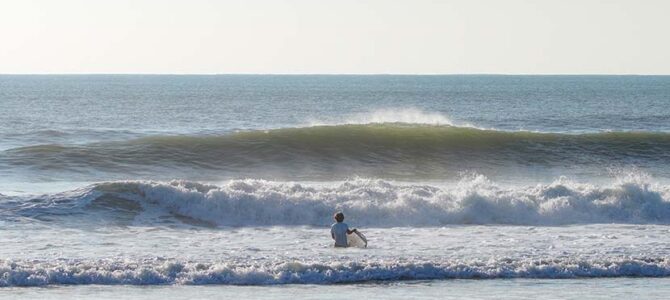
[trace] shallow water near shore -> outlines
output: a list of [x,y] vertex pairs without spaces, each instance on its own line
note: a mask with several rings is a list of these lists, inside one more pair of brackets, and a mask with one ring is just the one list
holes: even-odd
[[543,299],[614,299],[630,298],[645,299],[665,299],[670,292],[668,278],[615,278],[617,279],[561,280],[539,280],[527,279],[470,281],[466,280],[440,281],[409,281],[386,283],[373,283],[323,286],[319,285],[290,285],[263,287],[251,286],[76,286],[63,286],[27,289],[23,288],[13,288],[0,290],[0,294],[6,299],[31,299],[47,297],[51,299],[134,299],[183,299],[206,298],[279,299],[340,299],[344,297],[372,299],[499,299],[536,299],[541,294]]

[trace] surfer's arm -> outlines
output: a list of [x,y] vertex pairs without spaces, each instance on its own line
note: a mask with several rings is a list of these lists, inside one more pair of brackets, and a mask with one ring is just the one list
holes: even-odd
[[355,232],[357,232],[357,228],[356,230],[355,228],[351,230],[347,229],[347,234],[351,234]]

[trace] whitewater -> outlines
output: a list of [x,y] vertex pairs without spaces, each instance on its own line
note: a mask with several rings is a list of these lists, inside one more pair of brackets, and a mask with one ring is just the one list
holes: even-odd
[[[499,298],[520,298],[537,288],[559,298],[577,284],[598,295],[621,297],[630,291],[617,289],[628,285],[636,294],[662,300],[670,275],[670,77],[662,76],[158,76],[143,75],[19,76],[1,75],[0,80],[0,246],[0,294],[37,298],[53,293],[93,295],[110,298],[137,295],[142,297],[189,298],[201,293],[226,297],[263,294],[279,299],[316,294],[336,299],[344,285],[348,297],[395,298],[408,294],[442,296],[449,290],[464,296],[476,289]],[[328,232],[335,211],[344,211],[347,223],[363,231],[370,241],[367,249],[334,249]]]
[[106,210],[110,212],[110,220],[115,218],[113,212],[122,210],[124,214],[137,214],[136,222],[142,220],[141,214],[154,215],[159,212],[214,226],[270,226],[293,225],[328,226],[333,211],[344,211],[362,227],[420,227],[464,224],[551,225],[612,223],[639,224],[670,224],[670,186],[650,183],[644,176],[616,179],[608,187],[574,182],[561,178],[549,184],[514,188],[501,188],[480,175],[469,175],[454,184],[443,186],[420,185],[359,178],[339,183],[323,184],[310,184],[290,182],[273,182],[262,180],[231,180],[221,186],[184,181],[159,182],[145,181],[125,181],[98,183],[73,191],[36,197],[6,197],[0,204],[6,218],[69,218],[75,217],[79,221],[93,211]]

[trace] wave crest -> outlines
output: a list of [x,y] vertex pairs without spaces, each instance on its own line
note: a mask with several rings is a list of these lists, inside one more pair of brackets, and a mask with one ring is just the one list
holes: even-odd
[[118,211],[157,210],[209,224],[231,226],[304,225],[324,226],[329,225],[333,211],[344,211],[348,220],[357,226],[378,227],[411,226],[439,226],[447,224],[489,224],[544,225],[607,223],[667,224],[670,220],[670,187],[631,179],[602,186],[574,182],[561,177],[552,183],[525,187],[502,188],[480,175],[472,175],[451,186],[406,184],[370,179],[356,179],[334,184],[317,185],[259,180],[232,180],[221,186],[187,181],[158,182],[146,181],[127,181],[96,184],[75,197],[70,196],[71,203],[64,200],[62,195],[48,197],[44,202],[17,210],[19,214],[29,216],[49,214],[67,215],[68,209],[73,214],[77,209],[110,208]]
[[504,170],[534,166],[563,168],[567,166],[593,166],[597,168],[632,165],[646,168],[665,164],[670,158],[670,133],[617,132],[574,135],[524,132],[507,132],[438,125],[385,124],[321,126],[304,128],[288,128],[265,131],[246,131],[220,136],[157,136],[117,142],[96,143],[84,145],[39,145],[2,151],[0,166],[22,167],[39,170],[72,171],[88,174],[97,171],[127,174],[157,174],[169,169],[173,176],[187,176],[188,170],[209,170],[223,177],[268,177],[286,179],[328,180],[348,178],[353,174],[368,177],[403,178],[454,178],[461,170]]
[[333,121],[327,122],[314,120],[308,123],[310,127],[321,126],[354,125],[385,124],[403,124],[449,126],[458,126],[475,127],[469,124],[457,124],[445,115],[437,112],[428,112],[415,108],[389,108],[385,109],[380,109],[369,112],[356,114],[345,118],[340,121]]
[[606,260],[557,259],[535,260],[492,259],[487,261],[463,260],[436,262],[427,261],[407,262],[384,261],[338,262],[330,263],[297,261],[293,262],[237,265],[224,262],[185,262],[165,260],[125,261],[104,260],[94,261],[61,261],[51,262],[29,261],[0,261],[0,286],[35,286],[65,284],[95,284],[112,285],[116,284],[149,285],[182,284],[191,285],[214,284],[243,285],[298,284],[327,284],[378,281],[445,279],[543,278],[588,278],[611,277],[670,277],[670,261],[665,259],[623,258]]

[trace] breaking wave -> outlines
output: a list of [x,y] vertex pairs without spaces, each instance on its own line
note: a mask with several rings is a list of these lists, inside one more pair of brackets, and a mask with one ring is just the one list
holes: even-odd
[[259,180],[232,180],[220,186],[186,181],[159,182],[147,181],[126,181],[101,183],[79,190],[61,194],[44,196],[40,199],[8,201],[3,202],[3,210],[20,216],[37,218],[74,215],[80,218],[92,209],[104,209],[123,212],[160,211],[166,214],[217,226],[307,225],[324,226],[330,224],[332,212],[339,210],[344,211],[348,219],[358,225],[372,227],[417,226],[437,226],[447,224],[490,224],[545,225],[607,223],[670,224],[670,186],[650,183],[644,176],[630,176],[602,186],[576,182],[561,178],[549,184],[508,188],[500,187],[481,175],[469,175],[457,184],[445,186],[406,184],[381,180],[359,179],[321,185]]
[[388,109],[380,109],[368,112],[351,115],[342,119],[328,122],[314,120],[309,123],[309,127],[324,126],[351,125],[391,124],[405,124],[446,126],[475,127],[468,123],[463,124],[455,122],[443,114],[435,112],[428,112],[414,108],[404,108],[402,109],[394,108]]
[[343,263],[301,262],[284,262],[253,264],[238,264],[222,262],[183,262],[160,259],[140,261],[123,261],[105,260],[83,261],[57,261],[53,262],[0,260],[0,286],[36,286],[66,284],[97,284],[160,285],[173,284],[194,285],[213,284],[246,285],[305,284],[328,284],[379,281],[444,279],[545,278],[655,277],[670,277],[670,263],[669,259],[622,258],[606,260],[553,259],[521,260],[506,259],[476,260],[461,260],[438,262],[425,261],[411,262],[381,261],[368,261]]

